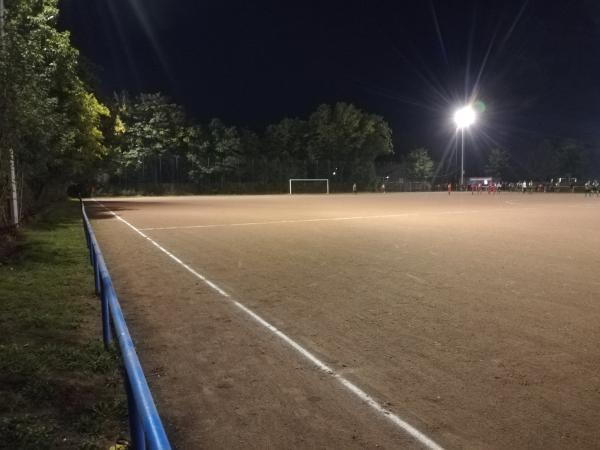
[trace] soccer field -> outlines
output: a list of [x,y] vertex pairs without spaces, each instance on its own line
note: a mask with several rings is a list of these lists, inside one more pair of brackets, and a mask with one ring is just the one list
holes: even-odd
[[106,198],[86,203],[150,385],[175,447],[216,449],[355,448],[600,449],[600,276],[600,199],[571,194],[526,194],[415,193],[395,194]]

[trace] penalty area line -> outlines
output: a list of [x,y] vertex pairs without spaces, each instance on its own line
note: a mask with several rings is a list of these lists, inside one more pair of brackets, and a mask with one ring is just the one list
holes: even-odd
[[402,213],[400,214],[364,216],[339,217],[329,218],[292,219],[287,219],[271,221],[257,222],[245,222],[239,223],[217,224],[190,225],[163,227],[155,227],[139,228],[140,231],[175,230],[184,229],[206,228],[229,227],[237,227],[263,225],[296,223],[317,222],[339,221],[343,221],[385,218],[394,218],[415,215],[419,213]]
[[126,220],[97,200],[92,199],[105,209],[118,220],[126,225],[178,264],[245,313],[257,323],[263,326],[314,365],[318,369],[337,380],[347,391],[353,394],[375,411],[430,450],[445,450],[432,439],[386,408],[366,392],[315,356],[293,339],[246,306],[233,298],[216,284],[198,272]]
[[[487,210],[474,209],[472,210],[455,210],[435,212],[429,212],[425,211],[390,214],[381,215],[359,216],[319,218],[297,219],[286,219],[269,221],[211,224],[187,225],[159,227],[148,227],[138,228],[139,231],[169,231],[191,229],[204,229],[234,227],[241,227],[265,225],[291,224],[300,223],[329,222],[337,222],[358,220],[379,219],[385,219],[420,216],[437,216],[475,214],[494,212],[504,212],[508,208],[494,208]],[[528,207],[516,208],[522,210],[533,209]],[[517,204],[506,201],[507,204],[513,205]]]

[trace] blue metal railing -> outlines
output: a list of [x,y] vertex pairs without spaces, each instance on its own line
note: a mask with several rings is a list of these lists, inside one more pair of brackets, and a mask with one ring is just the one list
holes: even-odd
[[117,338],[125,368],[124,374],[128,403],[129,423],[132,448],[138,450],[170,450],[171,447],[156,408],[129,332],[115,291],[101,251],[82,202],[81,206],[86,240],[90,255],[90,261],[94,269],[95,289],[101,300],[103,340],[107,349],[113,340],[111,322]]

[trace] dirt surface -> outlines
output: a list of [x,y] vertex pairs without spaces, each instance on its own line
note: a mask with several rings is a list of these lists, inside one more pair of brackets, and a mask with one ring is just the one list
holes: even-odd
[[[600,449],[600,277],[600,199],[568,194],[518,194],[486,195],[429,193],[421,194],[135,198],[101,199],[102,203],[297,342],[392,411],[445,448]],[[95,214],[94,225],[151,386],[173,442],[179,448],[420,448],[418,443],[347,390],[335,378],[320,371],[281,340],[121,222],[90,202]]]

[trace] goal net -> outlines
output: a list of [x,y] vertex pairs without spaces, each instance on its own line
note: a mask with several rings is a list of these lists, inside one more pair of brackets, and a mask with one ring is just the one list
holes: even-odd
[[325,193],[329,194],[329,179],[289,179],[289,194],[318,194]]

